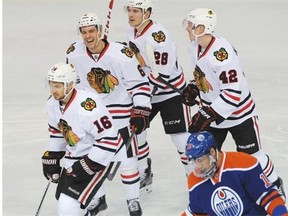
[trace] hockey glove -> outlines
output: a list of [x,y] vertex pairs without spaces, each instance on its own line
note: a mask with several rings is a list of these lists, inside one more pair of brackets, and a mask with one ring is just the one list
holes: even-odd
[[58,183],[60,177],[61,169],[60,164],[60,160],[65,154],[65,152],[58,152],[46,151],[43,155],[42,157],[43,173],[45,177],[49,180],[49,179],[54,183]]
[[215,121],[217,118],[217,114],[211,107],[207,106],[203,107],[201,107],[197,113],[192,117],[192,121],[190,125],[189,126],[189,130],[187,130],[191,133],[208,130],[207,129],[210,127],[211,122]]
[[196,104],[196,100],[195,100],[198,95],[199,97],[199,90],[197,86],[195,81],[193,80],[184,88],[182,96],[182,103],[183,103],[189,106],[194,106]]
[[67,169],[67,175],[71,175],[74,176],[76,181],[82,181],[89,177],[90,176],[95,174],[96,172],[101,170],[105,168],[105,166],[93,161],[86,155],[83,158],[75,162],[71,167]]
[[151,112],[150,108],[137,106],[133,108],[132,107],[131,113],[130,124],[130,128],[133,132],[134,130],[136,134],[139,134],[147,128],[149,127],[150,123],[149,116]]

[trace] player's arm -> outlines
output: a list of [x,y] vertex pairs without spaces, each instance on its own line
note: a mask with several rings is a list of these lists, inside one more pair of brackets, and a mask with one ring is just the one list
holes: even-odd
[[[223,54],[224,57],[220,58],[217,54],[217,50],[211,60],[210,58],[211,67],[215,74],[220,89],[220,93],[216,100],[210,105],[214,111],[225,119],[228,117],[239,108],[240,103],[243,103],[242,98],[245,91],[246,85],[244,85],[245,79],[242,68],[239,62],[239,59],[234,50],[232,46],[226,44],[224,49],[223,47],[218,50],[219,54]],[[249,101],[248,94],[245,100]],[[225,59],[227,55],[230,58]]]
[[199,189],[194,185],[199,184],[199,179],[195,179],[193,173],[191,173],[188,177],[188,182],[189,200],[189,204],[181,216],[198,216],[202,215],[207,216],[208,214],[200,206],[205,204],[200,202],[199,196],[203,196],[202,191],[200,195],[199,193]]
[[[154,41],[150,42],[148,42],[149,44],[152,48],[154,52],[155,61],[158,74],[161,78],[168,82],[171,82],[170,77],[171,79],[171,71],[172,73],[174,67],[178,67],[176,52],[175,48],[171,41],[167,40],[167,41],[160,42],[159,44]],[[165,89],[167,86],[156,77],[154,77],[152,73],[151,73],[149,77],[149,81],[155,86],[156,86],[161,89]],[[148,65],[151,65],[150,61]]]
[[134,106],[138,106],[147,107],[151,108],[151,102],[150,104],[151,96],[151,90],[148,78],[142,68],[139,64],[134,54],[131,58],[126,56],[121,59],[122,60],[121,65],[121,74],[123,78],[123,83],[127,91],[131,94],[133,101]]
[[127,64],[127,63],[122,64],[123,66],[122,70],[123,80],[126,89],[131,95],[133,102],[133,107],[131,111],[130,126],[131,130],[138,134],[145,130],[149,125],[150,121],[149,120],[149,116],[151,112],[151,90],[149,82],[147,77],[144,71],[143,71],[136,58],[134,54]]
[[94,142],[91,150],[88,155],[90,159],[104,166],[108,165],[122,144],[122,137],[118,134],[118,130],[115,126],[113,120],[104,103],[100,101],[96,101],[97,106],[92,112],[89,116],[86,122],[85,126],[87,126],[86,131],[87,129],[88,133],[94,137]]
[[190,208],[188,207],[190,206],[188,206],[185,211],[180,215],[183,216],[208,216],[208,214],[204,213],[195,213],[191,212]]
[[57,123],[54,120],[52,111],[48,110],[48,129],[49,133],[48,150],[43,153],[42,160],[43,174],[47,179],[52,181],[54,183],[58,183],[60,176],[61,171],[62,169],[60,165],[60,160],[64,157],[66,150],[66,143],[64,138],[61,132],[57,127]]
[[123,140],[118,131],[114,126],[112,122],[112,118],[109,113],[106,107],[98,101],[100,103],[96,103],[97,107],[92,110],[90,115],[85,117],[83,121],[85,130],[88,134],[88,136],[94,136],[94,142],[91,149],[89,153],[74,163],[72,167],[67,169],[68,175],[74,176],[76,181],[83,181],[89,176],[93,175],[97,172],[103,170],[107,166],[108,166],[114,156],[119,148],[123,145]]
[[263,172],[261,167],[259,163],[253,158],[255,161],[255,165],[245,171],[242,176],[247,193],[254,199],[256,203],[265,209],[269,215],[288,215],[287,208],[285,207],[285,203],[281,197],[281,196],[278,191],[276,186],[271,183]]
[[[219,80],[216,81],[219,83],[220,93],[218,97],[208,106],[204,106],[200,107],[198,112],[192,117],[191,123],[189,127],[189,132],[191,133],[200,131],[207,130],[212,122],[216,122],[216,124],[220,124],[236,110],[239,106],[241,100],[241,96],[242,92],[240,88],[240,77],[238,77],[236,69],[231,69],[233,64],[233,59],[228,62],[223,63],[221,62],[217,62],[214,58],[210,66],[212,71],[216,71],[215,78]],[[195,82],[200,93],[201,92],[209,91],[208,90],[213,88],[209,82],[209,80],[207,81],[205,77],[205,72],[200,67],[196,66],[194,73]],[[197,96],[197,92],[190,92],[195,94],[192,98]]]

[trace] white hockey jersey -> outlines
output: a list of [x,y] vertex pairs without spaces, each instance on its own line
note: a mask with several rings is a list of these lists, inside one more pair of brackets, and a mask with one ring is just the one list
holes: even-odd
[[96,92],[89,84],[87,80],[87,74],[93,70],[98,76],[104,87],[101,91],[100,95],[116,123],[118,129],[126,127],[129,125],[130,114],[132,106],[139,106],[151,108],[151,91],[149,82],[134,55],[129,48],[119,43],[110,43],[105,40],[106,46],[100,55],[95,55],[90,52],[82,41],[79,41],[72,44],[67,51],[67,61],[75,66],[80,82],[77,86],[79,88],[88,88],[91,92]]
[[153,21],[151,21],[142,32],[142,33],[138,35],[133,27],[128,26],[127,34],[129,46],[136,55],[139,62],[149,79],[152,89],[157,85],[158,89],[152,98],[152,103],[162,102],[179,94],[164,84],[157,80],[152,76],[151,71],[151,65],[148,58],[146,49],[146,45],[149,44],[153,49],[158,72],[161,77],[182,91],[186,85],[186,83],[182,69],[178,64],[177,49],[175,44],[168,33],[166,29],[161,25]]
[[114,125],[113,119],[102,101],[97,94],[87,91],[89,90],[74,89],[72,97],[65,107],[61,106],[59,101],[51,97],[47,100],[46,107],[48,118],[48,127],[50,136],[48,144],[48,151],[64,151],[66,152],[64,160],[65,168],[72,166],[75,161],[88,154],[89,158],[98,163],[106,166],[116,158],[114,156],[118,150],[117,156],[122,157],[126,157],[126,150],[124,146],[122,137],[118,134],[118,130]]
[[257,115],[255,108],[255,104],[248,87],[248,84],[236,50],[226,39],[217,36],[213,36],[212,40],[205,50],[201,50],[201,47],[196,42],[192,42],[190,46],[189,51],[191,57],[192,63],[196,65],[196,69],[193,74],[198,87],[200,86],[200,96],[202,105],[209,105],[219,114],[226,119],[218,125],[214,121],[211,125],[211,127],[222,128],[232,127],[241,123],[253,116]]

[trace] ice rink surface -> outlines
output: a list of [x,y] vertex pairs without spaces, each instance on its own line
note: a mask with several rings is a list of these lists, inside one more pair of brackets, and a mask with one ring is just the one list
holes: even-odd
[[[48,181],[42,175],[41,155],[46,149],[46,145],[48,138],[46,118],[44,107],[49,92],[45,87],[45,76],[49,68],[57,62],[64,60],[66,50],[70,44],[79,38],[76,29],[76,25],[80,16],[87,12],[97,12],[105,23],[108,10],[108,0],[3,0],[3,144],[3,180],[3,209],[2,216],[28,216],[35,215]],[[214,9],[218,16],[217,34],[226,38],[235,46],[240,55],[252,94],[255,100],[260,119],[260,127],[263,147],[273,160],[277,171],[286,185],[286,195],[288,191],[288,101],[287,97],[288,87],[288,56],[287,52],[288,42],[287,37],[288,1],[273,0],[269,1],[257,0],[157,0],[152,18],[165,26],[172,36],[178,47],[179,61],[185,72],[187,81],[192,78],[192,69],[187,55],[188,35],[182,27],[182,20],[190,10],[196,7],[208,7]],[[142,208],[145,216],[173,216],[180,215],[188,203],[188,196],[184,170],[178,158],[176,150],[168,136],[164,134],[160,118],[156,117],[151,124],[149,131],[149,139],[154,177],[153,192],[141,195]],[[108,210],[110,216],[121,216],[128,215],[122,184],[118,175],[114,182],[106,182]],[[125,41],[124,31],[127,25],[127,16],[122,7],[126,1],[120,0],[115,0],[109,35],[109,41]],[[42,207],[40,215],[45,216],[56,215],[55,185],[51,185]],[[229,136],[224,145],[224,150],[236,150],[232,140]]]

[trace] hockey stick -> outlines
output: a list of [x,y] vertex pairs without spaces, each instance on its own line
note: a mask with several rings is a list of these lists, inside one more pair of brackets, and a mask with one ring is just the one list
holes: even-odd
[[[156,79],[172,89],[176,92],[180,94],[181,95],[183,95],[183,92],[175,86],[164,79],[159,75],[156,64],[155,59],[154,52],[152,46],[150,44],[146,44],[146,50],[152,73],[154,78],[156,78]],[[196,101],[196,104],[199,105],[199,103],[200,102]],[[153,88],[153,91],[155,94],[154,90]]]
[[108,12],[107,19],[104,32],[104,38],[106,41],[108,36],[110,25],[111,16],[114,3],[114,0],[110,0],[109,4],[109,8]]
[[51,182],[50,179],[46,187],[45,191],[43,195],[39,206],[35,215],[36,216],[38,216],[40,212],[42,204],[46,195],[50,185]]
[[[118,161],[116,164],[114,169],[112,169],[112,171],[108,174],[107,179],[111,181],[112,181],[114,177],[118,170],[121,163],[121,161]],[[135,131],[132,131],[131,134],[128,139],[126,144],[126,148],[127,150],[130,146],[133,139],[135,135]]]

